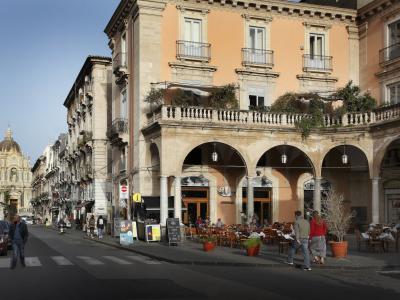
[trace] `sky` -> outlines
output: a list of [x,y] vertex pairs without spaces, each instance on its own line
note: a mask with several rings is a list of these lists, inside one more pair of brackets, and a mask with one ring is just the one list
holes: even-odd
[[66,118],[66,108],[62,105],[87,56],[92,55],[111,56],[111,51],[108,46],[108,39],[103,31],[120,0],[0,0],[0,140],[2,140],[9,125],[13,131],[14,138],[29,157],[32,165],[41,154],[46,146],[56,140],[59,134],[67,131]]

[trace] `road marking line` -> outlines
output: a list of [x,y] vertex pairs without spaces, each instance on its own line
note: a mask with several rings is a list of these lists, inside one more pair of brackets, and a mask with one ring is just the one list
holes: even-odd
[[128,261],[124,260],[114,256],[104,256],[102,257],[118,264],[123,265],[131,265],[132,263]]
[[94,258],[86,256],[78,256],[75,258],[77,258],[84,261],[86,263],[90,265],[104,265],[104,263]]
[[154,260],[151,259],[143,256],[139,256],[137,255],[135,256],[127,256],[127,258],[140,262],[145,264],[149,264],[157,265],[162,264],[161,262]]
[[73,265],[73,263],[66,258],[62,256],[53,256],[51,257],[54,262],[58,265],[65,266],[69,265]]
[[38,257],[26,257],[25,259],[25,263],[27,267],[38,267],[42,266],[42,265]]
[[392,271],[378,271],[378,273],[383,274],[400,274],[400,271],[394,270]]
[[0,268],[10,268],[10,258],[1,258],[0,261]]

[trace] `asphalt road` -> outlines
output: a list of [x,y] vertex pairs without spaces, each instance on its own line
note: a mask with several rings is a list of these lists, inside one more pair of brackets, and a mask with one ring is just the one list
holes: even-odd
[[15,270],[9,270],[9,258],[0,257],[0,299],[60,299],[98,299],[125,299],[252,299],[372,299],[377,300],[400,299],[400,281],[397,276],[388,276],[372,271],[339,271],[315,270],[308,272],[289,267],[277,269],[209,266],[195,266],[175,265],[150,259],[128,251],[120,250],[93,242],[74,235],[60,235],[55,231],[40,227],[30,226],[30,238],[26,247],[27,267],[23,269],[19,264]]

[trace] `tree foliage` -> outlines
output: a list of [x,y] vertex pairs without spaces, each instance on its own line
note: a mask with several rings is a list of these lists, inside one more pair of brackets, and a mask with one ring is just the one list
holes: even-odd
[[209,105],[213,108],[218,109],[233,109],[238,108],[239,104],[237,99],[236,97],[236,93],[234,84],[229,84],[219,87],[214,87],[211,92],[211,96],[209,101]]

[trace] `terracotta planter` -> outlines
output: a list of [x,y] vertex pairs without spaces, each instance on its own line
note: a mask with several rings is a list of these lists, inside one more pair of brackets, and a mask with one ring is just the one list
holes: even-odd
[[216,245],[212,242],[205,242],[204,241],[203,246],[204,251],[208,252],[214,250],[215,246]]
[[333,257],[337,258],[346,257],[347,255],[348,246],[348,242],[347,241],[343,241],[341,242],[330,242]]
[[260,246],[258,245],[259,246],[251,247],[246,248],[247,252],[247,256],[256,256],[258,255],[260,250]]

